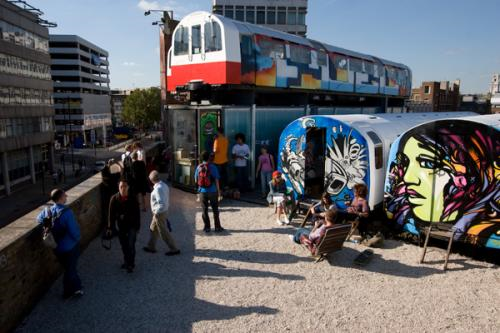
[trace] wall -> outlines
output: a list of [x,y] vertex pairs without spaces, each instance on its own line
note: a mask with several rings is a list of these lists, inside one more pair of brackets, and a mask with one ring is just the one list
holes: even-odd
[[[6,332],[14,329],[22,319],[31,309],[59,275],[61,273],[61,269],[50,249],[43,245],[41,239],[41,231],[36,222],[36,216],[43,209],[40,207],[0,230],[0,332]],[[98,235],[101,224],[101,175],[97,174],[68,191],[68,206],[73,210],[80,225],[82,235],[81,248],[85,247]]]

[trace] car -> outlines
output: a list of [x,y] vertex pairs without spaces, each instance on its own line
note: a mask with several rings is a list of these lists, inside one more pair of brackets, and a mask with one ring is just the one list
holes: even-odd
[[106,165],[105,161],[96,161],[94,165],[94,170],[96,173],[100,172],[104,169]]

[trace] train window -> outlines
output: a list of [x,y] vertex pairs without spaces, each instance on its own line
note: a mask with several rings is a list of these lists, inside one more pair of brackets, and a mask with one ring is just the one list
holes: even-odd
[[326,66],[327,64],[327,58],[326,53],[322,51],[318,51],[317,54],[317,62],[319,66]]
[[350,63],[349,67],[350,71],[357,72],[363,72],[362,64],[362,60],[355,58],[350,58],[349,63]]
[[205,48],[205,52],[211,52],[218,51],[222,50],[222,45],[221,30],[220,26],[217,22],[211,21],[213,22],[206,22],[204,26],[204,36]]
[[281,43],[277,41],[273,40],[262,39],[258,41],[258,45],[260,49],[260,55],[277,59],[278,58],[282,59],[284,56],[284,45]]
[[308,48],[296,45],[290,44],[290,60],[294,62],[306,64],[310,64],[311,58],[310,50]]
[[381,169],[383,165],[383,147],[382,145],[378,145],[374,147],[375,159],[375,168],[377,169]]
[[364,72],[370,75],[375,75],[374,63],[368,61],[364,61]]
[[194,25],[196,26],[192,26],[192,50],[192,54],[197,54],[201,53],[201,26],[199,25]]
[[382,142],[378,135],[374,132],[372,131],[368,131],[367,134],[372,141],[375,145],[382,144]]
[[334,54],[334,67],[338,69],[347,69],[348,65],[347,67],[348,62],[347,61],[347,57],[342,55],[336,54]]
[[189,32],[187,27],[181,26],[177,29],[177,30],[174,37],[174,55],[185,55],[188,53],[189,43]]

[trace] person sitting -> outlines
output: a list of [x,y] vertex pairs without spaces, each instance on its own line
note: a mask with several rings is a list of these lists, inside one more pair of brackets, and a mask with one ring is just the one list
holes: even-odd
[[336,208],[328,209],[324,214],[324,220],[320,220],[316,221],[313,229],[311,230],[307,228],[301,228],[296,231],[295,235],[289,237],[296,243],[305,245],[313,253],[314,246],[318,245],[325,234],[327,229],[334,226],[337,220],[337,212]]
[[[275,204],[277,209],[276,212],[277,216],[277,220],[276,220],[279,225],[288,224],[290,223],[289,219],[286,214],[286,204],[290,199],[287,195],[287,189],[285,181],[282,176],[282,173],[279,171],[274,171],[272,175],[272,179],[269,183],[270,191],[267,197],[267,201],[271,204]],[[285,217],[282,223],[281,217],[282,213]]]
[[369,212],[369,208],[368,203],[366,199],[367,193],[367,186],[363,184],[355,184],[354,187],[354,199],[350,202],[346,202],[347,209],[343,212],[339,212],[340,218],[341,218],[347,221],[358,221],[358,230],[361,236],[365,236],[367,231]]
[[310,216],[312,216],[314,221],[315,220],[320,219],[324,219],[325,213],[327,211],[336,207],[331,198],[330,194],[324,192],[321,198],[321,201],[314,205],[310,208]]

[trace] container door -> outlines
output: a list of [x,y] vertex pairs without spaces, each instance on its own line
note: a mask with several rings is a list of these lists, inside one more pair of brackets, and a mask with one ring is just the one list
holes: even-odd
[[304,151],[305,169],[305,192],[308,197],[319,199],[324,191],[325,165],[326,141],[326,128],[318,127],[312,127],[307,129],[306,136],[306,146]]

